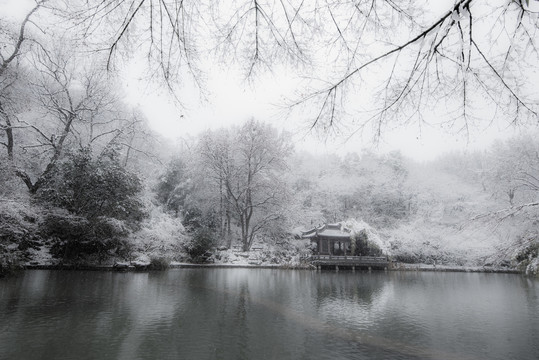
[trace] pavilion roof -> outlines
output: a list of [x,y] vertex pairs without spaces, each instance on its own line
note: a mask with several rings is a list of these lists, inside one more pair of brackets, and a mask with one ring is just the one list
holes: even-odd
[[311,229],[302,233],[302,238],[312,238],[320,236],[341,239],[350,238],[351,234],[351,230],[345,227],[340,223],[334,224],[325,224],[321,226]]

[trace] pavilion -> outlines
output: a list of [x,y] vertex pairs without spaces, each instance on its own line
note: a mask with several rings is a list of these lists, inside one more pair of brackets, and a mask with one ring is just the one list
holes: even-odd
[[350,250],[351,242],[351,230],[345,227],[341,223],[335,224],[326,224],[301,233],[303,238],[309,238],[312,244],[316,244],[316,248],[315,253],[318,255],[330,255],[328,256],[337,255],[352,255]]

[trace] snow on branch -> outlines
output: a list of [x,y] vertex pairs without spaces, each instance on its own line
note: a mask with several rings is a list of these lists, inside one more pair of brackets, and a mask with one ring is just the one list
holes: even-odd
[[477,215],[469,220],[474,221],[487,218],[492,219],[498,221],[503,221],[511,217],[524,210],[532,207],[539,206],[539,202],[532,202],[524,204],[518,205],[496,211],[486,213]]

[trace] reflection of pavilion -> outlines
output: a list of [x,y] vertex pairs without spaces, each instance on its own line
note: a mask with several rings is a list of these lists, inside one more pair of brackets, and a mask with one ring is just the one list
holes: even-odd
[[389,264],[387,257],[361,256],[353,256],[351,249],[352,238],[350,229],[346,228],[339,223],[337,224],[325,224],[302,233],[302,238],[309,238],[312,244],[316,244],[315,254],[311,258],[311,263],[319,268],[322,266],[334,266],[338,270],[339,266],[351,268],[355,270],[356,267],[373,268],[387,268]]
[[317,227],[303,233],[301,238],[309,238],[312,244],[316,244],[316,255],[343,255],[350,254],[351,236],[351,230],[346,228],[339,223],[336,224],[324,224],[323,226]]

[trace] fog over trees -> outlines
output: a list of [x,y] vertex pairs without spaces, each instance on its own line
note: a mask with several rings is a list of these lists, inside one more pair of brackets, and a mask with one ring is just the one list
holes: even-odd
[[[232,253],[224,251],[239,246],[238,253],[264,247],[268,261],[296,263],[311,250],[295,237],[299,230],[327,222],[342,221],[397,261],[475,265],[511,265],[538,271],[539,147],[537,140],[538,1],[465,0],[436,3],[365,0],[352,2],[296,1],[232,1],[92,0],[78,1],[44,0],[24,2],[0,15],[0,258],[1,264],[52,261],[97,263],[130,260],[152,261],[158,267],[169,261],[221,261]],[[379,140],[388,129],[414,125],[420,137],[422,127],[435,124],[469,136],[473,127],[499,123],[529,129],[531,134],[500,141],[481,152],[448,154],[428,163],[418,163],[396,151],[384,154],[365,151],[344,155],[313,155],[294,148],[294,136],[261,119],[248,119],[239,125],[207,130],[176,147],[152,131],[144,114],[127,101],[121,75],[125,66],[143,60],[146,65],[147,82],[163,87],[181,105],[194,91],[211,103],[206,77],[211,67],[240,69],[247,85],[265,87],[259,81],[270,73],[287,78],[297,91],[283,96],[284,117],[321,136],[345,136],[366,130]]]

